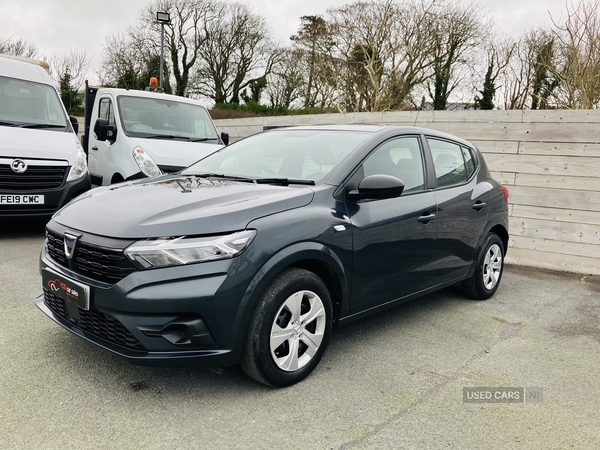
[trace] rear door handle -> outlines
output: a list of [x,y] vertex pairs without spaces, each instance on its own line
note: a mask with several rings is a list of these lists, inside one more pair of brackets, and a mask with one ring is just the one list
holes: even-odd
[[478,211],[479,211],[485,207],[486,205],[486,203],[479,201],[478,201],[471,207],[474,209]]
[[427,224],[433,219],[435,218],[435,214],[432,214],[428,212],[424,212],[418,219],[418,221],[422,223]]
[[98,151],[98,147],[96,146],[94,146],[90,149],[97,151]]

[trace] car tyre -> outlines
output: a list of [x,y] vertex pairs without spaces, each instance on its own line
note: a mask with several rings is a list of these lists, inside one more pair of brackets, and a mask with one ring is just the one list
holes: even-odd
[[475,270],[471,278],[462,283],[463,291],[470,297],[477,300],[486,300],[493,296],[497,289],[500,283],[503,271],[505,250],[502,240],[494,233],[490,233],[486,238],[481,246],[475,262]]
[[269,386],[280,387],[290,386],[306,378],[318,364],[327,348],[332,326],[332,311],[331,300],[327,287],[319,277],[310,271],[298,268],[290,268],[278,275],[265,290],[260,299],[250,322],[245,341],[240,364],[245,373],[254,379]]

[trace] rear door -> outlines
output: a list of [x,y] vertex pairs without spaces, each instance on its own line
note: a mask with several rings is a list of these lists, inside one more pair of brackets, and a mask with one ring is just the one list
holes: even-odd
[[476,246],[487,222],[487,215],[489,208],[491,185],[484,180],[478,180],[478,163],[475,153],[467,147],[453,141],[427,136],[426,141],[430,151],[434,167],[437,186],[434,191],[438,209],[436,216],[437,227],[436,244],[441,256],[435,271],[436,279],[441,283],[458,279],[467,274],[473,260]]
[[430,275],[432,264],[437,258],[435,246],[436,226],[435,221],[436,201],[434,192],[425,189],[425,174],[421,141],[418,136],[402,136],[387,141],[374,150],[361,165],[348,183],[348,190],[355,189],[364,177],[376,174],[390,175],[401,179],[405,184],[405,191],[400,197],[388,199],[347,201],[346,205],[352,226],[354,248],[353,261],[351,308],[352,314],[392,301],[421,290],[435,284]]

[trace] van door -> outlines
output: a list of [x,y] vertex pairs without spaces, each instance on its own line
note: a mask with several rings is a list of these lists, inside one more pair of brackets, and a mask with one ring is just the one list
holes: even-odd
[[114,109],[114,104],[110,96],[105,96],[99,99],[98,107],[94,109],[93,115],[90,124],[90,133],[88,149],[88,164],[90,173],[93,181],[97,180],[100,176],[102,179],[101,185],[110,185],[113,175],[116,171],[114,157],[115,159],[114,149],[111,149],[112,145],[107,141],[99,141],[96,136],[93,130],[97,119],[102,118],[108,120],[109,125],[116,125]]

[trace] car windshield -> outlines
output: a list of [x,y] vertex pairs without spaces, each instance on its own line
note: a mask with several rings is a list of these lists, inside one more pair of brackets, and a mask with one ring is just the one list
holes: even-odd
[[181,139],[191,141],[213,141],[218,142],[217,132],[206,109],[201,106],[166,99],[126,96],[118,96],[119,111],[125,132],[128,136],[135,137],[163,139]]
[[0,76],[0,126],[30,127],[66,129],[67,120],[59,98],[55,89],[48,85],[17,79]]
[[333,130],[301,130],[288,129],[267,132],[248,137],[212,154],[186,169],[182,174],[189,175],[216,174],[261,179],[271,177],[318,181],[324,178],[355,148],[370,135],[370,132]]

